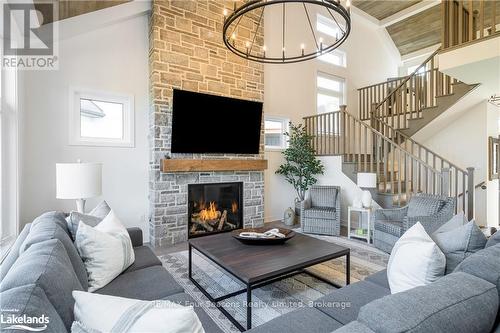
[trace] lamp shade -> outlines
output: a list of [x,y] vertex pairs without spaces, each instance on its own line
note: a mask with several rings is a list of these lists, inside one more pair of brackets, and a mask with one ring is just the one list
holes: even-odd
[[376,188],[377,184],[376,183],[376,174],[374,173],[358,173],[357,176],[357,185],[362,188]]
[[59,199],[85,199],[101,195],[102,191],[102,164],[98,163],[56,163],[56,197]]

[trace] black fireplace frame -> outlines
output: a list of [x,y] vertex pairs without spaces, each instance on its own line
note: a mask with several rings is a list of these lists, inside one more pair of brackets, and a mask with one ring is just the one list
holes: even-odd
[[[188,239],[196,238],[216,234],[224,233],[239,229],[240,228],[244,228],[243,212],[244,210],[244,182],[238,181],[234,182],[223,182],[201,183],[196,183],[188,184],[188,196],[187,200],[188,208],[188,212],[187,231]],[[212,232],[207,231],[202,234],[195,234],[193,235],[190,233],[191,217],[193,210],[192,203],[189,197],[190,189],[193,186],[199,186],[222,185],[233,185],[238,183],[239,193],[237,196],[238,202],[238,217],[241,223],[239,228],[234,229],[211,231]]]

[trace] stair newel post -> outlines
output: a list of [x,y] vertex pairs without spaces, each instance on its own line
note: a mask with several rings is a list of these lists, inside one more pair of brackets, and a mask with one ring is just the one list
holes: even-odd
[[441,180],[442,178],[441,184],[441,188],[440,193],[441,191],[441,195],[448,196],[450,195],[449,188],[450,190],[450,185],[449,187],[450,181],[450,169],[448,168],[443,168],[441,171]]
[[474,174],[474,167],[468,167],[467,170],[467,213],[468,221],[474,219],[475,196]]
[[376,115],[377,103],[373,103],[371,104],[370,115],[370,123],[371,127],[378,131],[380,131],[377,125],[376,119]]
[[339,108],[340,112],[339,117],[341,124],[341,134],[343,138],[343,150],[342,154],[346,154],[347,152],[347,146],[348,148],[350,144],[350,140],[347,136],[345,122],[347,119],[345,115],[347,107],[346,105],[340,105]]

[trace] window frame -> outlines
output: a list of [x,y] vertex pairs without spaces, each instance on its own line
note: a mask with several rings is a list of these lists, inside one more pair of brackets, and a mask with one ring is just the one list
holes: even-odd
[[[277,116],[271,116],[265,115],[264,118],[264,147],[265,151],[281,151],[285,150],[288,146],[288,143],[284,134],[284,132],[288,132],[289,130],[289,125],[290,119],[285,117]],[[266,145],[266,133],[265,122],[267,121],[280,122],[282,126],[282,145],[280,146],[270,146]]]
[[[70,111],[69,118],[69,144],[73,146],[95,146],[114,147],[135,148],[135,124],[134,95],[87,89],[83,88],[71,87],[69,94],[69,107]],[[80,99],[96,100],[111,103],[118,103],[123,105],[123,121],[122,125],[123,133],[123,137],[118,139],[112,138],[81,137],[81,116]]]
[[[318,59],[319,60],[324,63],[330,65],[335,66],[341,68],[347,68],[347,53],[344,51],[339,49],[335,49],[327,53],[325,53],[319,56]],[[329,55],[333,55],[336,54],[340,56],[343,62],[339,65],[329,61],[325,60],[325,57]]]
[[[0,221],[6,224],[0,224],[0,265],[10,251],[19,233],[19,229],[20,225],[19,220],[19,97],[18,92],[19,78],[17,69],[10,69],[0,68],[0,178],[0,186],[3,190],[0,196]],[[0,54],[0,61],[4,56]]]
[[327,95],[333,97],[340,97],[335,93],[331,93],[335,91],[324,88],[318,87],[318,78],[322,76],[323,78],[339,81],[342,83],[342,91],[340,94],[341,100],[339,105],[347,105],[347,96],[346,79],[342,77],[335,75],[323,72],[324,71],[317,71],[316,76],[316,114],[318,114],[318,94]]
[[[337,38],[338,36],[337,34],[333,35],[329,33],[322,30],[318,29],[318,23],[326,26],[330,26],[330,28],[336,30],[340,30],[340,27],[331,19],[317,12],[316,17],[316,25],[315,29],[317,33],[322,34],[331,38]],[[341,25],[344,30],[346,28],[342,25]],[[337,32],[340,33],[340,31]]]

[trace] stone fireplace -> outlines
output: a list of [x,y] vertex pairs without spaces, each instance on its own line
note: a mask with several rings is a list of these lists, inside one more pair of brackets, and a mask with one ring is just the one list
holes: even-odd
[[233,182],[230,183],[188,184],[188,238],[196,237],[238,229],[243,227],[243,182]]
[[[150,129],[149,140],[150,147],[149,184],[149,224],[150,244],[156,247],[173,244],[188,240],[189,221],[188,190],[190,185],[197,184],[237,182],[242,183],[242,202],[241,209],[243,227],[261,226],[264,220],[264,172],[260,169],[242,169],[230,171],[215,171],[209,168],[202,171],[168,172],[161,172],[161,160],[167,158],[177,160],[181,159],[206,160],[264,160],[263,134],[261,134],[260,154],[250,155],[224,154],[171,154],[172,112],[172,103],[173,89],[180,89],[248,100],[263,101],[264,85],[264,69],[262,64],[250,62],[229,52],[224,45],[222,38],[222,29],[224,2],[204,0],[192,1],[153,1],[150,22],[150,48],[149,52],[150,76],[150,92],[151,100],[149,122]],[[262,31],[255,41],[257,47],[263,47],[263,26]],[[236,33],[244,40],[247,27],[241,26]],[[238,110],[235,110],[234,124],[238,124]]]

